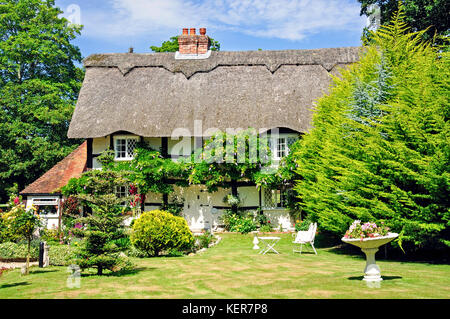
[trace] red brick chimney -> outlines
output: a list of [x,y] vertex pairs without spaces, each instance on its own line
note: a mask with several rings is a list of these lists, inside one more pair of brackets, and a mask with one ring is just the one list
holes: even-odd
[[192,55],[206,54],[208,52],[210,43],[209,38],[206,34],[206,28],[200,28],[200,35],[196,35],[196,28],[183,28],[182,34],[178,38],[179,48],[179,52],[182,56],[187,54]]

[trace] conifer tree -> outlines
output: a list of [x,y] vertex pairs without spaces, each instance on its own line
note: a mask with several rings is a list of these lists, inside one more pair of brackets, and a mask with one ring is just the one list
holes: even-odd
[[411,33],[404,20],[401,6],[391,24],[380,28],[373,36],[374,42],[362,49],[360,61],[341,73],[341,78],[334,78],[330,94],[320,99],[313,120],[314,128],[302,141],[296,155],[300,179],[296,186],[303,210],[319,223],[320,227],[340,237],[354,219],[369,221],[384,221],[395,231],[401,233],[400,241],[405,249],[414,250],[427,247],[437,248],[449,246],[449,164],[450,153],[448,145],[449,121],[449,65],[448,54],[422,41],[423,31]]

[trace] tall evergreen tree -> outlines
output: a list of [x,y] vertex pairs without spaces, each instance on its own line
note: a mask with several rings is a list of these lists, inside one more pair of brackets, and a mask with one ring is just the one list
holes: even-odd
[[319,222],[321,228],[331,232],[340,237],[354,219],[369,221],[385,221],[393,230],[401,233],[400,239],[405,249],[413,250],[426,247],[450,247],[449,221],[449,167],[450,151],[448,146],[449,134],[449,55],[422,41],[424,32],[410,33],[401,9],[389,25],[381,27],[373,36],[374,42],[362,49],[360,61],[347,70],[342,70],[342,78],[335,78],[330,94],[320,99],[313,119],[314,128],[303,140],[296,155],[299,167],[297,171],[301,178],[296,187],[304,211]]
[[63,12],[56,7],[53,0],[7,0],[0,2],[0,201],[6,200],[6,190],[16,182],[21,190],[73,150],[80,141],[68,139],[66,134],[83,77],[83,70],[75,65],[81,62],[81,54],[79,49],[70,43],[80,32],[81,26],[71,25],[68,20],[58,16]]

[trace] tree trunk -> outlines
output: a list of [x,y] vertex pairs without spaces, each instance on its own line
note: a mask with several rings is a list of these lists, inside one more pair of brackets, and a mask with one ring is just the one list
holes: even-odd
[[30,258],[31,242],[31,238],[28,238],[27,249],[26,264],[25,275],[28,275],[29,273],[29,262]]
[[103,272],[103,267],[100,265],[98,265],[98,273],[96,274],[101,276]]

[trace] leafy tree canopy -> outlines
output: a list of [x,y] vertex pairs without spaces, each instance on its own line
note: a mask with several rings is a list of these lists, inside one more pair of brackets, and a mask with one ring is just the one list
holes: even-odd
[[80,50],[70,43],[81,32],[81,26],[73,25],[66,19],[58,16],[63,12],[56,7],[53,0],[9,0],[0,2],[0,201],[6,200],[6,190],[16,182],[21,190],[73,150],[80,141],[67,139],[66,134],[84,74],[83,70],[76,66],[82,59]]
[[[150,46],[150,49],[155,52],[175,52],[179,50],[178,37],[179,36],[175,36],[170,38],[170,40],[166,41],[163,42],[160,47],[154,46]],[[219,51],[220,49],[220,43],[212,38],[208,38],[210,39],[210,50],[215,51]]]
[[[403,0],[404,20],[412,29],[414,31],[429,29],[424,35],[424,40],[432,39],[436,32],[439,35],[444,36],[449,34],[450,26],[450,20],[448,17],[450,10],[450,2],[447,0]],[[370,16],[373,9],[372,5],[376,4],[381,10],[381,25],[388,25],[398,9],[399,0],[358,0],[361,4],[361,15]],[[437,41],[442,44],[442,39]]]

